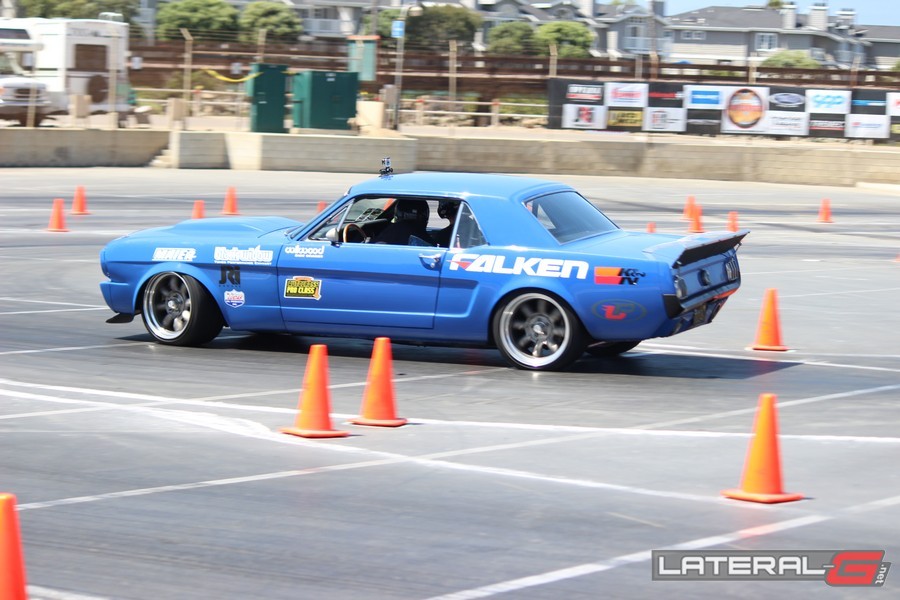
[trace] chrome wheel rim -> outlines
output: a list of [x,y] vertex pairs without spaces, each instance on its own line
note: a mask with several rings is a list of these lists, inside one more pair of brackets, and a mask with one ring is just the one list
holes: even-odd
[[518,362],[529,367],[538,368],[553,362],[565,352],[571,342],[571,324],[565,310],[553,299],[542,294],[530,293],[518,297],[505,307],[500,318],[500,342],[509,354]]
[[185,279],[177,273],[162,273],[153,277],[148,284],[143,297],[143,311],[145,322],[152,334],[158,338],[166,340],[174,340],[181,336],[186,328],[190,324],[191,316],[192,300]]

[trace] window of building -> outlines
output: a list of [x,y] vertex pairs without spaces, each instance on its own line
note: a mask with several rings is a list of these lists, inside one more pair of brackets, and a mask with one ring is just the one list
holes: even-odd
[[756,33],[756,50],[772,50],[776,48],[778,44],[777,39],[777,34],[771,33]]
[[108,69],[107,60],[107,47],[99,45],[75,44],[74,71],[104,71]]
[[705,40],[706,36],[706,31],[681,31],[681,40],[689,40],[700,41]]

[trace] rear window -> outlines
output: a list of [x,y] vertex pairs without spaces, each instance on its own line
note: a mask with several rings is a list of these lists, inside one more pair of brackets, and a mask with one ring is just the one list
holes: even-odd
[[574,191],[566,191],[551,194],[528,200],[523,204],[545,229],[560,243],[565,243],[608,232],[618,230],[617,226],[592,204]]

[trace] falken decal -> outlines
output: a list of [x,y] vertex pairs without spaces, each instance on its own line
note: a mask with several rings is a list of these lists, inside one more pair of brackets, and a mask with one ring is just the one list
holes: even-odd
[[224,291],[224,302],[229,306],[235,308],[245,305],[245,292],[233,289]]
[[645,317],[647,313],[647,309],[641,304],[627,300],[605,300],[596,303],[591,307],[591,311],[595,316],[605,320],[618,321],[622,321],[626,320],[633,321],[641,319]]
[[154,261],[169,261],[192,262],[196,256],[197,252],[195,248],[155,248],[152,259]]
[[594,283],[600,285],[636,285],[640,279],[646,276],[646,273],[637,270],[633,268],[609,267],[594,267]]
[[295,276],[286,280],[284,294],[285,298],[311,298],[317,300],[321,299],[321,289],[322,281],[311,278],[313,277],[299,276]]
[[227,248],[217,246],[214,250],[214,263],[221,263],[259,265],[271,265],[274,253],[272,250],[264,250],[259,246],[247,249],[240,249],[236,247]]
[[543,258],[535,257],[530,258],[522,257],[516,257],[508,267],[509,257],[504,256],[461,253],[452,255],[449,265],[450,270],[464,270],[468,272],[516,275],[527,275],[541,277],[586,279],[589,271],[589,265],[586,261]]

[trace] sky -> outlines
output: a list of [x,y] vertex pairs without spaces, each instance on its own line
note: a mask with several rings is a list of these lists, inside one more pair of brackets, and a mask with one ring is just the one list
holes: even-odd
[[[889,25],[900,26],[900,3],[895,0],[794,0],[799,13],[808,13],[810,6],[820,1],[825,2],[829,8],[829,15],[835,15],[838,10],[846,8],[856,9],[856,22],[860,24],[873,25]],[[666,0],[666,15],[672,15],[711,6],[737,6],[760,5],[766,4],[766,0]],[[640,3],[644,0],[636,0]]]

